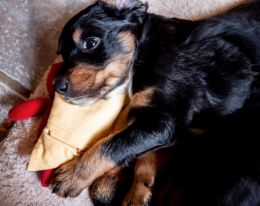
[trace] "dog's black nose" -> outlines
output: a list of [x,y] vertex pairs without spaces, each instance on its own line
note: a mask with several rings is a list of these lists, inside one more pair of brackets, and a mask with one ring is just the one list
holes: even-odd
[[54,84],[55,89],[58,93],[62,94],[66,93],[66,92],[68,88],[68,81],[65,79],[60,79],[55,81],[55,86]]

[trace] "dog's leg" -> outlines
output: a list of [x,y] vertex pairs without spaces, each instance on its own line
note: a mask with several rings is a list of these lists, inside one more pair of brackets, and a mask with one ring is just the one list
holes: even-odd
[[124,197],[125,197],[131,186],[133,181],[134,166],[135,160],[134,162],[129,165],[129,164],[123,168],[117,167],[104,174],[104,175],[96,179],[93,183],[89,188],[89,190],[90,196],[94,204],[94,205],[107,206],[111,205],[113,206],[117,205],[121,205],[122,202]]
[[175,131],[175,122],[172,114],[167,111],[163,111],[164,107],[156,107],[156,102],[153,101],[158,91],[152,88],[148,88],[135,94],[131,99],[131,113],[134,117],[134,122],[124,130],[114,136],[103,139],[98,142],[91,148],[80,156],[61,166],[56,172],[56,176],[54,182],[54,192],[61,196],[68,196],[75,197],[85,188],[91,185],[95,179],[100,177],[110,170],[121,165],[126,162],[128,162],[140,155],[150,150],[169,145],[173,143],[173,134]]
[[152,189],[155,179],[157,171],[157,159],[156,152],[149,152],[139,157],[137,160],[135,168],[135,176],[134,181],[130,190],[125,198],[123,202],[123,206],[129,206],[127,205],[138,206],[147,206],[152,196]]
[[170,150],[168,149],[162,149],[157,151],[145,153],[145,154],[138,157],[135,167],[135,175],[133,183],[131,188],[124,200],[123,202],[123,206],[129,206],[127,205],[138,206],[145,206],[149,205],[150,199],[151,201],[153,187],[156,177],[160,172],[165,165],[170,156]]
[[110,205],[113,200],[114,199],[117,188],[120,181],[121,171],[122,173],[121,168],[117,167],[115,167],[115,168],[109,171],[102,176],[95,180],[93,184],[91,185],[89,189],[90,193],[90,196],[95,205]]
[[128,161],[149,150],[171,144],[172,136],[174,129],[174,123],[171,114],[150,110],[145,112],[147,114],[142,114],[136,119],[134,123],[110,139],[104,139],[100,141],[87,151],[80,156],[61,166],[56,172],[56,176],[54,182],[54,192],[61,196],[67,196],[74,197],[80,194],[83,189],[91,185],[93,181],[107,172],[121,164],[125,161]]

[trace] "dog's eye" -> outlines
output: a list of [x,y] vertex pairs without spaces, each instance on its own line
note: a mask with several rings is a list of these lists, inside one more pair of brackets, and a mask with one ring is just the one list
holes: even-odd
[[100,38],[96,37],[89,37],[85,39],[82,43],[81,50],[84,52],[89,52],[93,50],[98,47],[98,46],[100,42]]

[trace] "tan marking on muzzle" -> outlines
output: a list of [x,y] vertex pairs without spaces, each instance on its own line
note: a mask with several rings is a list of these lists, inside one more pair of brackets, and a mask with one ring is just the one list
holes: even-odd
[[[120,45],[122,49],[111,57],[104,65],[97,67],[84,63],[78,64],[76,67],[72,68],[72,72],[68,76],[69,82],[73,91],[75,96],[80,94],[82,95],[87,94],[91,90],[92,95],[95,93],[94,95],[96,98],[101,97],[113,90],[116,86],[118,82],[123,79],[128,77],[132,68],[133,63],[134,59],[135,45],[135,39],[134,35],[130,32],[121,32],[118,36]],[[76,42],[80,37],[82,31],[77,29],[74,33],[73,38]]]
[[72,69],[72,72],[68,75],[69,83],[71,86],[73,91],[82,91],[82,92],[94,86],[96,78],[98,71],[91,66],[84,64],[80,64],[78,65]]
[[[80,95],[85,95],[89,93],[91,91],[92,95],[93,95],[98,98],[105,94],[113,88],[113,86],[117,84],[117,83],[124,73],[117,69],[118,68],[122,68],[121,61],[117,61],[110,63],[107,67],[103,68],[101,67],[97,68],[90,65],[84,64],[80,64],[73,68],[71,73],[68,75],[69,83],[73,92],[75,96]],[[94,92],[95,94],[92,93]]]

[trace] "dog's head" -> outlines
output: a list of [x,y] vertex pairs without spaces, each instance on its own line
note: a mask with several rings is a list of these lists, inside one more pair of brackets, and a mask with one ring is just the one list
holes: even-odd
[[55,79],[55,90],[70,102],[76,104],[84,104],[89,103],[101,98],[105,98],[113,94],[118,90],[129,86],[131,79],[132,69],[137,47],[137,36],[147,14],[147,4],[141,2],[137,0],[107,0],[106,2],[100,1],[86,8],[71,19],[65,26],[60,36],[59,43],[58,53],[62,55],[64,63]]

